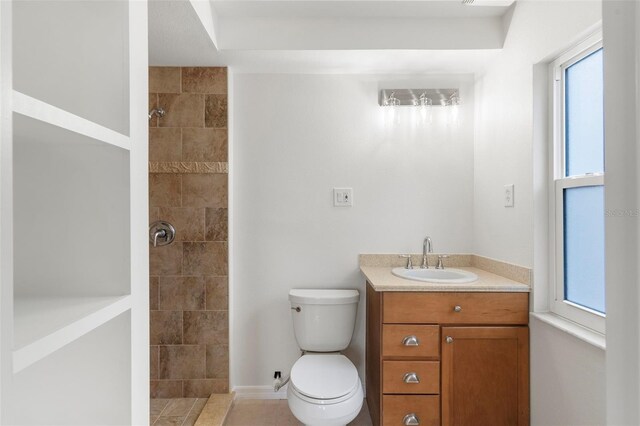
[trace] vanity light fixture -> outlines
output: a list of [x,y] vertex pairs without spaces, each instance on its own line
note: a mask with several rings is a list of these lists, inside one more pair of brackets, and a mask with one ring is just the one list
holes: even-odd
[[460,99],[457,91],[450,96],[450,97],[448,101],[448,105],[451,106],[458,106],[460,103]]
[[400,100],[396,97],[395,98],[395,93],[396,92],[392,91],[389,96],[385,98],[383,102],[383,106],[400,106],[401,104]]
[[451,106],[460,104],[459,92],[458,89],[382,89],[379,93],[379,106],[412,106],[419,107],[442,106]]
[[427,96],[426,92],[423,92],[420,96],[418,100],[418,106],[425,107],[431,107],[433,104],[433,100]]

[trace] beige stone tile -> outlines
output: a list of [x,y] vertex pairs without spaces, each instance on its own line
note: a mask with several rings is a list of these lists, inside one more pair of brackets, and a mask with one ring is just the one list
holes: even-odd
[[[159,379],[159,346],[150,346],[150,379],[154,380],[155,379]],[[153,415],[153,409],[152,412]]]
[[197,398],[196,402],[195,402],[189,415],[193,415],[194,414],[199,415],[202,411],[206,404],[208,400],[209,399],[204,397],[202,398]]
[[202,412],[196,423],[197,426],[220,426],[226,423],[224,421],[229,412],[233,403],[233,394],[212,394],[202,411]]
[[149,128],[149,161],[157,162],[172,161],[180,161],[182,157],[182,153],[181,128]]
[[165,116],[159,119],[158,124],[159,127],[204,127],[205,105],[204,95],[196,94],[172,94],[158,93],[158,105],[165,109]]
[[278,400],[235,400],[231,410],[228,415],[224,425],[228,426],[276,426],[278,411]]
[[[212,128],[227,128],[227,112],[228,108],[227,97],[226,95],[206,95],[205,102],[205,127]],[[159,102],[161,102],[161,98],[159,96]]]
[[181,380],[151,380],[150,387],[150,394],[151,398],[178,398],[182,397],[182,389],[183,385]]
[[184,275],[193,276],[204,276],[208,275],[219,276],[224,276],[228,275],[228,245],[224,242],[185,242],[183,253],[183,271]]
[[210,344],[206,346],[206,377],[214,379],[227,379],[229,376],[229,350],[228,345],[222,344]]
[[293,414],[289,408],[287,400],[278,400],[277,405],[276,426],[304,426]]
[[196,423],[197,426],[222,426],[233,402],[233,394],[212,394],[208,399]]
[[228,208],[206,208],[205,213],[205,239],[208,241],[228,241]]
[[[293,415],[289,409],[287,400],[235,400],[227,418],[225,426],[261,426],[265,425],[284,426],[296,426],[303,425]],[[359,415],[348,425],[353,426],[371,426],[372,423],[365,403]]]
[[178,398],[174,399],[171,399],[168,403],[161,415],[161,417],[169,416],[179,416],[186,417],[190,412],[192,408],[196,401],[196,398]]
[[157,207],[149,207],[149,225],[154,222],[158,220],[159,220],[158,211],[159,213],[159,208]]
[[172,345],[181,344],[183,339],[182,333],[183,329],[183,316],[181,311],[150,311],[150,343],[153,345]]
[[212,394],[207,401],[205,408],[218,407],[223,406],[221,407],[226,407],[230,409],[235,397],[235,393],[224,393]]
[[159,310],[159,291],[158,287],[159,283],[159,278],[156,276],[150,276],[149,281],[149,304],[150,310]]
[[182,91],[185,92],[215,94],[227,94],[227,69],[224,67],[182,67]]
[[150,415],[153,416],[159,416],[170,400],[166,398],[152,398],[150,401]]
[[152,162],[148,163],[148,168],[150,173],[190,174],[228,174],[228,162],[194,162],[174,161],[172,162]]
[[180,174],[158,174],[154,173],[149,175],[149,202],[151,207],[181,207],[182,194],[181,191],[182,179]]
[[228,310],[228,277],[205,277],[206,307],[207,310]]
[[155,422],[153,426],[182,426],[186,417],[187,416],[170,416],[172,417],[166,416],[160,416]]
[[[157,93],[149,93],[148,100],[148,110],[149,112],[157,108],[157,106],[158,98]],[[158,123],[158,119],[155,115],[152,119],[149,119],[149,126],[150,128],[155,127],[157,127]]]
[[181,69],[178,67],[149,67],[149,92],[162,93],[181,93]]
[[150,275],[156,276],[173,275],[179,275],[182,273],[183,253],[183,243],[174,241],[174,242],[168,245],[155,247],[150,246],[149,250],[150,264]]
[[225,311],[184,311],[184,338],[184,344],[196,344],[200,345],[213,344],[228,344],[228,313]]
[[224,208],[228,207],[228,174],[186,174],[182,176],[182,205],[185,207],[201,207]]
[[159,305],[161,310],[201,310],[205,309],[205,279],[201,277],[160,277],[159,290]]
[[190,415],[186,417],[182,426],[193,426],[195,425],[198,418],[199,417],[198,414],[190,414]]
[[161,220],[167,221],[173,225],[176,231],[175,237],[175,241],[204,241],[205,215],[205,208],[183,207],[160,207],[158,213]]
[[200,128],[182,128],[182,161],[205,162],[226,162],[228,159],[228,133],[227,129]]
[[[205,377],[205,345],[177,345],[175,346],[160,346],[159,374],[161,379],[196,379]],[[190,397],[193,395],[187,395],[182,389],[184,397]]]
[[184,380],[184,395],[187,397],[192,397],[205,398],[214,393],[228,393],[228,379],[204,379],[202,380]]

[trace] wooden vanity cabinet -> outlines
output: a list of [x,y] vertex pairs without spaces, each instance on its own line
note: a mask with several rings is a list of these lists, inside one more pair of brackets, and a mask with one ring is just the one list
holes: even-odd
[[529,364],[528,293],[412,292],[376,292],[367,282],[367,320],[366,371],[367,401],[373,424],[387,426],[435,425],[478,426],[529,426]]

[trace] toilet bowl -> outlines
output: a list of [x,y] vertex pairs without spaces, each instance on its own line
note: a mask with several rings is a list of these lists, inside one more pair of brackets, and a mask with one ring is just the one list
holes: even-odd
[[343,426],[356,418],[363,404],[363,390],[356,368],[350,360],[341,354],[329,353],[327,354],[308,354],[301,357],[293,366],[287,391],[288,404],[295,417],[306,425],[311,426]]
[[287,395],[289,407],[296,418],[307,426],[344,426],[357,416],[363,404],[363,389],[357,370],[351,361],[340,352],[348,347],[354,331],[359,294],[357,290],[333,289],[292,289],[289,294],[295,338],[304,354],[292,367]]

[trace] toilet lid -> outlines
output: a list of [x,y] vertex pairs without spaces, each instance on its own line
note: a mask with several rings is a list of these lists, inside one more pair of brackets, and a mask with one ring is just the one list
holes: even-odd
[[337,354],[325,354],[321,355],[304,355],[296,362],[292,368],[290,377],[291,383],[298,392],[309,397],[317,399],[332,399],[339,398],[351,392],[358,386],[359,380],[357,370],[350,360],[343,355]]

